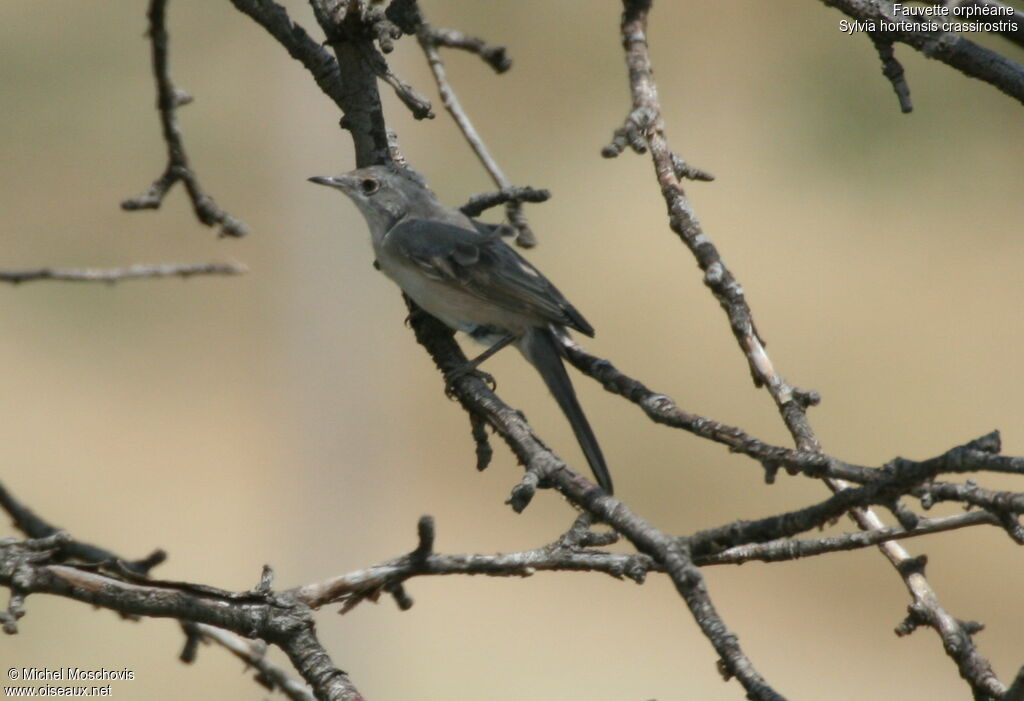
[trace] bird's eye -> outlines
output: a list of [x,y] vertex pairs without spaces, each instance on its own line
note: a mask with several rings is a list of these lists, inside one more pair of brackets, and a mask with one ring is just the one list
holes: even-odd
[[378,191],[380,186],[379,181],[373,178],[365,178],[360,181],[360,188],[363,194],[368,195],[372,195]]

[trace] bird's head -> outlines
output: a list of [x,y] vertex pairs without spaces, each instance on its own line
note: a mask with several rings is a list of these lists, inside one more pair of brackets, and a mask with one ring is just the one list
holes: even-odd
[[376,165],[333,176],[319,176],[308,178],[311,182],[335,188],[346,194],[357,206],[367,221],[374,237],[382,236],[398,222],[409,214],[410,206],[426,192],[430,192],[409,174],[403,173],[392,166]]

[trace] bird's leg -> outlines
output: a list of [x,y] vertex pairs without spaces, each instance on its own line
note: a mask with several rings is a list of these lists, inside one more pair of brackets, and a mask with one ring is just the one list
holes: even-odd
[[516,335],[508,334],[500,339],[490,347],[475,358],[466,363],[462,368],[467,372],[475,369],[482,363],[507,346],[516,340]]
[[478,375],[494,389],[496,384],[492,375],[477,369],[479,365],[516,340],[516,336],[510,334],[503,337],[476,357],[460,366],[445,373],[446,387],[446,395],[451,396],[453,392],[453,383],[460,378],[473,372]]

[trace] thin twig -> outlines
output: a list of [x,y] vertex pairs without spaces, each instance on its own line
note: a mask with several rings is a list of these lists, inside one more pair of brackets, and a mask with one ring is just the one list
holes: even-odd
[[[448,79],[444,64],[437,49],[439,43],[437,35],[427,23],[421,19],[415,35],[426,57],[438,88],[442,103],[457,125],[472,149],[500,189],[505,190],[511,188],[512,184],[494,158],[467,115]],[[524,248],[536,245],[536,237],[529,226],[520,201],[510,200],[506,205],[506,215],[510,224],[517,230],[516,243]]]
[[[141,575],[147,575],[152,569],[165,561],[168,555],[161,549],[156,549],[147,556],[137,560],[129,560],[121,558],[110,551],[91,544],[72,540],[68,537],[62,537],[57,547],[59,551],[59,558],[71,558],[81,562],[92,563],[118,562],[128,571]],[[40,517],[14,497],[4,486],[0,483],[0,507],[9,514],[15,527],[34,540],[41,540],[54,537],[63,532]]]
[[[885,39],[906,44],[921,52],[926,57],[940,61],[971,77],[987,82],[1024,104],[1024,67],[993,50],[979,45],[954,32],[940,31],[930,31],[925,25],[915,28],[901,16],[895,17],[888,14],[886,7],[892,8],[891,3],[880,3],[876,0],[820,0],[823,4],[837,8],[852,18],[866,23],[871,22],[879,26],[884,22],[891,24],[898,20],[899,29],[884,32]],[[1009,22],[1013,21],[1013,16],[998,18]]]
[[[974,14],[969,16],[965,13],[954,17],[959,21],[975,22],[989,20],[1003,20],[1003,22],[990,22],[998,26],[992,32],[1004,37],[1018,46],[1024,48],[1024,12],[1013,8],[1005,3],[994,0],[955,0],[955,5],[963,7],[975,7],[990,11],[998,11],[998,15],[984,14]],[[922,0],[930,4],[941,4],[952,5],[951,0]]]
[[315,697],[308,687],[291,678],[283,669],[267,660],[265,655],[267,647],[263,641],[251,640],[209,625],[199,623],[193,625],[195,632],[204,638],[219,644],[258,672],[257,681],[271,690],[280,689],[286,696],[294,701],[314,701]]
[[165,21],[167,0],[150,0],[148,13],[153,69],[157,87],[157,104],[168,155],[168,163],[162,175],[141,195],[121,202],[124,210],[159,209],[165,195],[176,182],[182,182],[187,191],[197,218],[206,226],[220,226],[219,236],[239,237],[249,233],[246,225],[219,207],[212,198],[203,191],[195,174],[191,169],[177,121],[177,109],[191,102],[191,97],[175,88],[169,74],[168,55],[169,38]]
[[[626,577],[642,584],[647,571],[661,569],[647,556],[609,553],[557,542],[533,550],[496,554],[445,554],[432,552],[432,541],[425,546],[422,533],[425,520],[421,520],[421,543],[410,553],[376,565],[294,589],[296,599],[316,609],[332,603],[344,602],[343,612],[347,612],[364,600],[376,601],[380,594],[402,584],[412,578],[426,576],[481,575],[496,577],[528,577],[539,571],[582,571],[601,572],[616,578]],[[431,539],[434,531],[428,530]]]
[[347,101],[345,85],[341,79],[338,63],[322,45],[311,37],[303,27],[292,20],[284,7],[271,0],[231,0],[236,9],[245,14],[255,21],[286,49],[290,56],[300,62],[313,77],[320,89],[340,108],[344,109]]
[[913,109],[909,86],[906,80],[905,72],[901,64],[895,57],[893,43],[885,38],[880,34],[875,32],[868,32],[882,63],[883,73],[890,82],[898,98],[902,113],[910,113]]
[[511,186],[511,187],[474,195],[463,205],[459,209],[468,217],[475,218],[488,208],[511,202],[528,202],[539,203],[550,199],[552,193],[545,189],[537,189],[527,186]]
[[14,284],[42,280],[115,283],[120,281],[133,279],[175,277],[188,278],[193,276],[210,275],[237,275],[249,271],[245,265],[233,263],[201,263],[199,264],[138,264],[120,268],[80,268],[74,269],[44,268],[15,271],[0,271],[0,281]]
[[[747,359],[755,384],[766,387],[778,407],[783,420],[801,451],[820,452],[821,447],[807,418],[806,409],[818,401],[817,395],[794,388],[777,372],[758,333],[742,288],[725,265],[716,248],[704,233],[682,188],[673,153],[669,147],[647,46],[647,22],[651,0],[623,0],[622,38],[628,67],[633,109],[626,121],[633,121],[650,152],[659,184],[670,213],[670,226],[690,249],[704,274],[704,281],[726,312],[734,335]],[[1005,689],[986,660],[978,654],[969,637],[965,640],[958,622],[942,608],[921,569],[907,566],[915,560],[896,542],[886,542],[878,546],[900,574],[914,599],[914,604],[928,609],[927,621],[939,634],[948,653],[956,662],[963,676],[976,692],[999,696]],[[877,530],[886,526],[871,509],[854,508],[848,512],[861,530]],[[865,0],[823,0],[827,5],[878,4]],[[825,482],[834,493],[847,487],[842,481],[826,478]],[[1024,81],[1022,77],[1021,95],[1024,99]]]
[[795,539],[791,538],[733,546],[714,554],[706,555],[695,555],[695,561],[701,566],[732,564],[738,565],[753,560],[768,562],[785,561],[850,550],[872,547],[891,540],[903,539],[979,525],[1000,525],[996,517],[984,510],[931,519],[919,519],[914,529],[909,529],[897,525],[871,530],[818,538]]

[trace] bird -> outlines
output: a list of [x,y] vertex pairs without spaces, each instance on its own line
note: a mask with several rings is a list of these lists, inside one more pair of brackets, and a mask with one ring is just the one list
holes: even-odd
[[570,329],[593,338],[595,329],[546,277],[502,239],[501,230],[471,219],[460,211],[443,205],[417,175],[395,164],[367,166],[341,175],[309,177],[311,182],[340,190],[352,200],[367,222],[376,259],[375,266],[403,290],[422,309],[456,331],[461,331],[489,348],[465,367],[470,370],[505,346],[513,343],[540,375],[569,422],[599,486],[610,495],[614,486],[602,451],[579,402],[563,362]]

